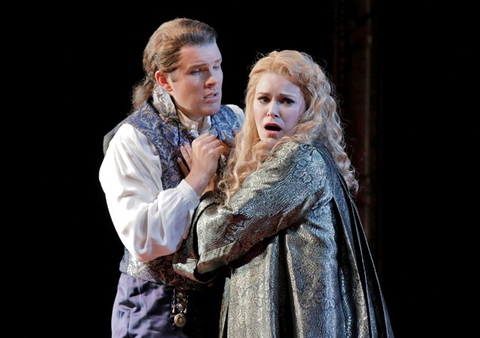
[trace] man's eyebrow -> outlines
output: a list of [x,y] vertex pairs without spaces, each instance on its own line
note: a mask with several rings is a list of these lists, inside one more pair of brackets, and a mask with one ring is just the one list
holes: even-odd
[[[188,67],[190,68],[199,68],[207,65],[207,63],[203,62],[204,63],[193,64]],[[221,63],[223,59],[221,58],[218,59],[213,62],[214,63]]]

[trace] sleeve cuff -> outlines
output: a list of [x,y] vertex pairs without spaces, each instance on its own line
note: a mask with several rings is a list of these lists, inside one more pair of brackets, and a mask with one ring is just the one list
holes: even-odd
[[201,196],[198,196],[193,188],[183,179],[177,187],[184,195],[195,207],[199,204]]

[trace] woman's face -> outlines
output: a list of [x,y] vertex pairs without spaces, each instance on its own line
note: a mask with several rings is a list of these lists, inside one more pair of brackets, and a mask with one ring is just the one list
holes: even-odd
[[293,135],[293,131],[296,126],[301,115],[305,110],[305,100],[300,90],[300,88],[282,76],[274,73],[267,73],[260,78],[256,88],[253,106],[253,112],[256,124],[257,131],[261,140],[266,142],[271,148],[284,136],[289,136]]

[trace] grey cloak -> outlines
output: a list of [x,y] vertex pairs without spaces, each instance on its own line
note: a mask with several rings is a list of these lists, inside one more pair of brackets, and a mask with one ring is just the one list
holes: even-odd
[[207,283],[215,278],[217,272],[227,268],[230,274],[226,281],[221,317],[221,333],[223,337],[243,338],[260,337],[313,337],[393,337],[389,316],[367,240],[357,209],[344,181],[327,149],[320,143],[314,145],[289,142],[280,147],[264,164],[261,169],[249,175],[227,206],[222,205],[220,196],[211,193],[205,194],[194,216],[189,237],[174,257],[174,271],[194,280]]

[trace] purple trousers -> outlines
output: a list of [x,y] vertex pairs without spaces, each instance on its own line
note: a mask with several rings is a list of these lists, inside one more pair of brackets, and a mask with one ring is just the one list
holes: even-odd
[[174,315],[172,311],[172,300],[174,288],[170,286],[150,282],[121,273],[112,312],[111,326],[112,330],[112,338],[131,337],[166,338],[170,337],[181,338],[213,338],[218,337],[220,308],[223,290],[223,284],[212,287],[206,292],[188,291],[188,302],[186,314],[187,321],[184,327],[178,327],[174,325]]

